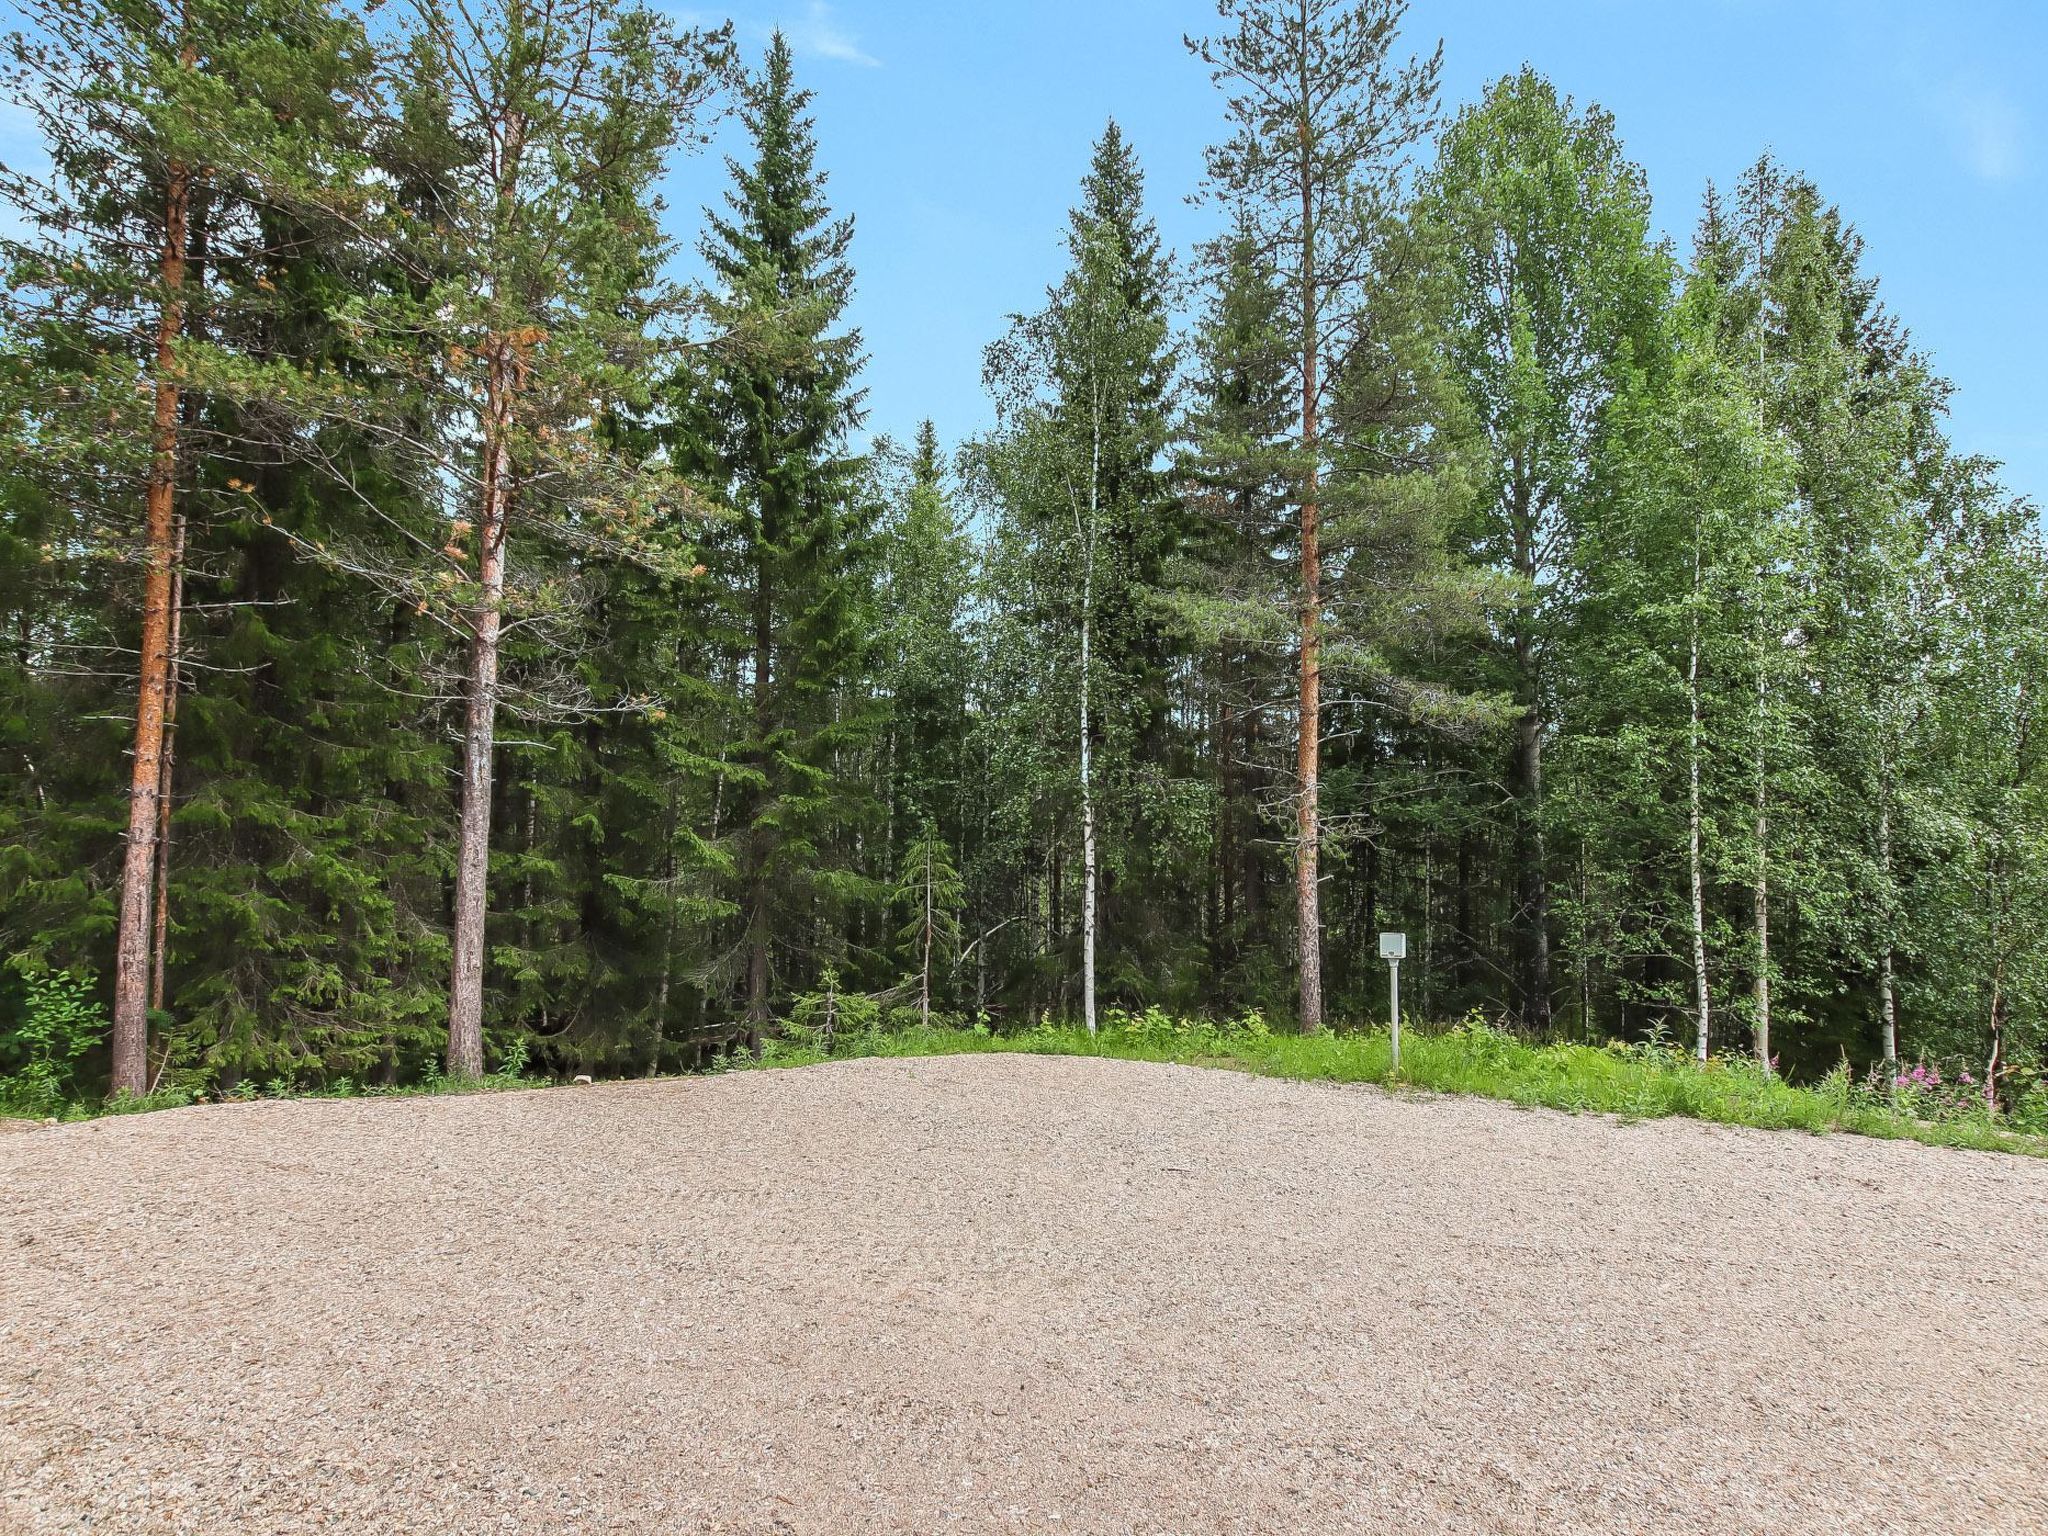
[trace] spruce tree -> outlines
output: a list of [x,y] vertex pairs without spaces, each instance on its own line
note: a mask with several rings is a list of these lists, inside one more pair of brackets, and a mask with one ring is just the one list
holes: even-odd
[[[934,427],[926,420],[891,492],[892,510],[882,534],[883,570],[879,600],[886,636],[879,681],[887,696],[886,793],[891,814],[889,848],[900,849],[930,820],[957,848],[963,824],[967,698],[971,666],[966,628],[975,554],[956,517]],[[894,452],[886,445],[878,445],[878,458]]]
[[739,696],[732,762],[745,1017],[756,1048],[783,982],[801,982],[812,958],[837,959],[848,906],[873,903],[888,886],[855,866],[846,832],[871,820],[873,806],[854,759],[878,728],[872,700],[861,687],[874,648],[865,598],[875,572],[874,511],[848,437],[861,423],[860,337],[839,327],[852,287],[851,220],[835,218],[826,204],[807,92],[796,85],[789,43],[778,31],[743,99],[751,161],[731,160],[727,215],[712,214],[702,251],[715,280],[706,310],[725,340],[676,381],[676,454],[732,513],[706,554],[721,601],[716,617]]

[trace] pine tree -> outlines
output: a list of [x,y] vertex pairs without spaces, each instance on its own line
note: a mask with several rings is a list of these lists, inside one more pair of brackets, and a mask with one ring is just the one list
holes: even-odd
[[4,316],[9,333],[32,350],[44,401],[26,405],[40,462],[33,470],[70,509],[73,534],[140,568],[139,633],[122,635],[135,651],[136,694],[112,980],[111,1093],[147,1091],[149,1012],[157,937],[169,768],[166,753],[184,526],[178,506],[190,472],[188,441],[198,405],[210,397],[296,391],[288,378],[247,368],[193,329],[194,318],[214,304],[263,305],[262,294],[221,274],[264,261],[267,212],[339,197],[334,96],[360,82],[362,35],[359,23],[302,0],[269,0],[257,6],[189,3],[167,10],[103,4],[25,6],[31,29],[10,39],[11,94],[40,126],[52,160],[47,177],[7,172],[0,185],[31,226],[28,237],[7,242],[12,292]]
[[1189,44],[1225,90],[1233,137],[1209,152],[1209,185],[1241,214],[1265,261],[1280,275],[1288,295],[1288,335],[1300,396],[1293,471],[1298,518],[1298,662],[1295,867],[1298,921],[1299,1023],[1305,1033],[1320,1028],[1323,1012],[1320,888],[1321,640],[1325,614],[1320,533],[1323,414],[1332,382],[1327,360],[1344,354],[1361,319],[1360,289],[1372,274],[1385,223],[1398,198],[1409,152],[1429,131],[1437,95],[1442,51],[1397,66],[1392,56],[1407,0],[1218,0],[1219,16],[1236,30]]
[[[679,31],[650,11],[599,0],[540,6],[520,0],[477,11],[423,0],[407,35],[395,86],[397,116],[382,146],[397,197],[385,239],[409,279],[406,288],[365,296],[346,310],[348,321],[401,384],[370,405],[391,455],[441,515],[439,531],[417,530],[418,559],[402,569],[363,569],[448,630],[462,652],[462,795],[456,843],[447,1067],[456,1076],[482,1072],[495,736],[507,636],[548,628],[557,644],[573,637],[577,589],[560,565],[520,565],[522,543],[673,559],[660,530],[683,493],[663,470],[618,452],[606,434],[606,408],[637,403],[663,343],[652,326],[682,309],[682,294],[652,278],[664,248],[653,187],[724,69],[724,37]],[[579,679],[553,666],[515,681],[521,694],[573,711],[586,702]]]

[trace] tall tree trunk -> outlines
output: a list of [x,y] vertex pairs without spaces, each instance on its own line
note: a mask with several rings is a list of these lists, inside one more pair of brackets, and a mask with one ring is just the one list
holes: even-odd
[[[470,637],[465,707],[463,776],[454,898],[447,1071],[453,1077],[478,1077],[483,1073],[483,997],[495,738],[507,538],[514,485],[511,440],[521,365],[515,341],[500,334],[487,343],[488,372],[482,425],[484,469],[477,528],[479,601],[469,616]],[[526,128],[525,116],[514,108],[503,117],[497,188],[500,223],[509,226],[516,208]]]
[[1878,832],[1881,871],[1885,884],[1884,930],[1880,947],[1879,976],[1882,1048],[1887,1067],[1898,1060],[1898,1024],[1893,933],[1893,855],[1889,776],[1881,785]]
[[1688,858],[1691,906],[1691,939],[1696,1015],[1695,1057],[1704,1063],[1709,1057],[1711,1009],[1705,935],[1701,781],[1702,707],[1700,688],[1701,638],[1697,602],[1699,597],[1701,553],[1696,541],[1694,580],[1695,610],[1691,619],[1687,677],[1689,716],[1688,757]]
[[[192,176],[189,166],[174,160],[167,171],[160,269],[163,297],[156,327],[151,460],[145,495],[145,569],[138,669],[138,698],[129,794],[129,815],[117,932],[111,1046],[110,1094],[140,1096],[146,1092],[153,893],[163,780],[162,752],[169,683],[175,549],[175,492],[178,475],[181,390],[176,376],[175,347],[184,329],[184,293]],[[180,58],[189,69],[197,58],[188,44]]]
[[513,474],[510,447],[514,363],[509,344],[500,341],[491,361],[485,444],[486,469],[478,525],[479,603],[469,616],[470,637],[465,707],[463,778],[455,887],[447,1071],[452,1077],[477,1077],[483,1073],[483,975],[485,962],[488,867],[492,817],[494,736],[498,691],[506,542]]
[[[1534,632],[1535,614],[1525,610],[1516,616],[1513,651],[1521,713],[1516,724],[1515,772],[1518,806],[1519,873],[1519,937],[1523,1027],[1541,1035],[1550,1029],[1552,982],[1549,925],[1550,896],[1547,875],[1547,852],[1543,821],[1543,729],[1540,657]],[[1516,464],[1513,514],[1515,571],[1533,587],[1538,577],[1538,507],[1518,456]]]
[[1303,128],[1301,179],[1303,221],[1301,298],[1303,323],[1301,441],[1303,487],[1300,510],[1299,697],[1298,703],[1296,868],[1299,1024],[1304,1035],[1318,1031],[1323,1013],[1321,923],[1319,900],[1320,643],[1319,446],[1319,335],[1312,189],[1313,171],[1309,162],[1307,130]]
[[1096,932],[1098,901],[1098,862],[1092,774],[1091,728],[1092,614],[1095,543],[1099,506],[1101,421],[1099,405],[1091,449],[1091,467],[1087,529],[1082,531],[1083,581],[1080,634],[1079,740],[1079,771],[1083,840],[1083,1017],[1090,1038],[1097,1032],[1096,967]]
[[1768,755],[1766,741],[1768,685],[1760,670],[1758,684],[1758,734],[1755,765],[1754,806],[1755,862],[1753,880],[1753,916],[1757,950],[1756,972],[1753,984],[1755,1053],[1759,1062],[1769,1069],[1771,1065],[1771,1009],[1772,1005],[1769,886]]
[[150,1009],[159,1013],[165,1008],[169,909],[169,865],[175,768],[176,719],[181,675],[181,650],[186,520],[182,514],[176,519],[168,657],[155,860]]

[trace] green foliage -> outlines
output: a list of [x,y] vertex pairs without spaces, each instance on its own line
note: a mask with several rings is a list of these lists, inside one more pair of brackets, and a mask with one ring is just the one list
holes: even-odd
[[1195,1050],[1209,1046],[1248,1045],[1269,1040],[1270,1032],[1262,1012],[1252,1007],[1224,1017],[1189,1016],[1171,1012],[1154,1004],[1136,1012],[1119,1008],[1108,1009],[1103,1016],[1103,1032],[1114,1041],[1126,1042],[1144,1049],[1169,1048]]
[[768,1024],[775,1005],[843,955],[839,939],[879,903],[890,872],[854,857],[855,842],[877,819],[872,780],[857,771],[883,724],[878,701],[865,686],[879,652],[871,600],[880,558],[868,466],[848,445],[864,414],[855,380],[862,360],[860,335],[840,324],[852,290],[851,224],[827,205],[807,92],[796,84],[791,47],[778,31],[741,99],[752,159],[732,161],[726,214],[710,213],[701,251],[713,277],[701,304],[722,342],[691,355],[668,389],[671,456],[731,514],[708,529],[702,553],[707,578],[688,616],[710,642],[698,661],[715,687],[723,724],[721,809],[736,874],[726,894],[740,921],[740,1001],[753,1031]]
[[[6,984],[8,1095],[49,1108],[93,1097],[81,978],[109,970],[124,842],[150,385],[168,367],[179,385],[177,517],[186,537],[161,974],[149,1050],[166,1098],[454,1089],[443,1075],[465,677],[483,614],[504,621],[488,857],[484,991],[493,1080],[698,1067],[756,1041],[778,1061],[943,1041],[1058,1045],[1081,996],[1084,824],[1094,827],[1099,983],[1114,1049],[1366,1071],[1373,1047],[1262,1033],[1294,991],[1301,509],[1320,492],[1322,948],[1332,1013],[1360,1019],[1383,1005],[1375,931],[1405,928],[1414,1010],[1515,1022],[1416,1039],[1409,1073],[1640,1113],[1723,1094],[1746,1116],[1883,1113],[1967,1128],[2048,1117],[2048,560],[2037,511],[1947,439],[1948,385],[1884,306],[1854,226],[1812,183],[1766,160],[1708,201],[1688,259],[1650,238],[1649,189],[1611,118],[1522,69],[1438,123],[1436,54],[1403,55],[1401,0],[1232,0],[1207,44],[1231,126],[1208,160],[1219,235],[1184,272],[1161,242],[1133,146],[1112,122],[1093,147],[1044,301],[986,354],[998,427],[952,459],[932,425],[860,452],[862,339],[847,325],[853,246],[785,40],[742,82],[725,40],[607,0],[473,9],[427,0],[396,24],[323,0],[148,6],[30,0],[6,85],[48,152],[1,177],[0,353],[0,950],[33,965]],[[704,287],[665,279],[691,228],[656,193],[731,89],[746,133],[725,206],[701,221]],[[167,173],[194,178],[177,339],[160,358]],[[503,603],[483,592],[475,499],[500,470],[510,478]],[[1733,1061],[1680,1072],[1668,1049],[1701,1036]],[[1941,1089],[1899,1079],[1899,1063],[1941,1064]]]
[[89,983],[64,971],[49,971],[16,959],[7,968],[17,994],[13,1026],[0,1039],[0,1058],[8,1067],[0,1076],[0,1112],[24,1115],[50,1115],[59,1113],[74,1090],[76,1065],[87,1052],[104,1042],[109,1023]]
[[781,1030],[781,1038],[796,1051],[823,1057],[839,1054],[862,1054],[883,1028],[883,1007],[875,997],[842,991],[836,969],[827,966],[821,975],[819,990],[798,995]]
[[[1533,1044],[1478,1020],[1451,1027],[1403,1029],[1400,1089],[1462,1094],[1575,1113],[1605,1113],[1629,1119],[1680,1117],[1766,1129],[1835,1132],[2048,1157],[2048,1141],[2032,1123],[1989,1114],[1981,1104],[1923,1118],[1912,1104],[1896,1104],[1881,1085],[1862,1084],[1840,1069],[1812,1087],[1795,1086],[1744,1055],[1698,1063],[1685,1050],[1641,1045]],[[1212,1024],[1151,1009],[1126,1014],[1092,1040],[1079,1026],[1042,1023],[1010,1037],[957,1030],[926,1030],[873,1036],[863,1042],[857,1054],[893,1057],[1016,1051],[1227,1067],[1302,1081],[1394,1085],[1390,1039],[1384,1031],[1325,1031],[1313,1036],[1269,1032],[1254,1018]],[[775,1058],[773,1065],[801,1065],[819,1057],[799,1050]]]

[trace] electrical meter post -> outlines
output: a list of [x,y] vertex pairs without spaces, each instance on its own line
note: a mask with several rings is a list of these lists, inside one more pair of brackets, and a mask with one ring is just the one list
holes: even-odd
[[1379,936],[1379,954],[1390,965],[1390,1031],[1392,1072],[1398,1075],[1400,1062],[1400,997],[1399,978],[1401,961],[1406,957],[1406,934],[1401,932],[1382,932]]

